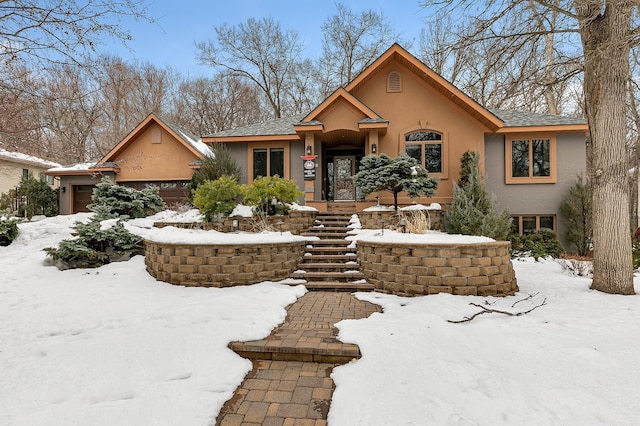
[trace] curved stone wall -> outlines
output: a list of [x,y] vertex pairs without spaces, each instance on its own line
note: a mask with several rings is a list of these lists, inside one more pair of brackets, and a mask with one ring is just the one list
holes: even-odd
[[290,275],[302,260],[307,242],[302,241],[262,244],[182,244],[145,241],[145,261],[147,270],[155,279],[177,285],[208,287],[227,287],[241,285],[247,285],[269,280],[273,281],[283,279]]
[[404,296],[410,296],[440,293],[448,293],[458,295],[501,296],[513,295],[518,289],[517,282],[509,254],[510,242],[500,242],[461,244],[428,244],[358,241],[358,263],[367,281],[375,286],[376,291]]

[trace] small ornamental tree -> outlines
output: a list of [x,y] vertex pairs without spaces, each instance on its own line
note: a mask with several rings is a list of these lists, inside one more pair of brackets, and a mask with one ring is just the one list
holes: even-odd
[[251,185],[243,185],[241,191],[244,197],[244,204],[251,206],[255,206],[258,214],[266,215],[269,214],[284,214],[288,210],[285,203],[292,203],[304,195],[298,188],[294,181],[281,178],[277,175],[273,176],[257,177]]
[[591,186],[589,182],[580,175],[577,181],[570,189],[563,199],[560,205],[560,213],[564,220],[567,231],[565,235],[567,242],[572,243],[580,256],[585,256],[591,250],[592,232],[592,228],[591,217],[592,213],[591,202],[592,197],[591,192]]
[[453,234],[474,235],[480,235],[500,240],[506,240],[512,228],[512,220],[508,211],[499,212],[496,210],[497,200],[486,191],[479,172],[479,153],[468,151],[461,159],[462,166],[460,170],[466,174],[461,176],[460,183],[453,182],[454,196],[453,203],[448,207],[445,215],[448,232]]
[[416,198],[421,195],[433,196],[438,184],[439,179],[428,177],[427,171],[418,164],[417,160],[409,156],[405,152],[400,152],[398,157],[392,158],[385,154],[365,156],[361,161],[358,173],[353,176],[354,183],[362,192],[365,196],[378,191],[387,191],[393,194],[395,211],[398,209],[398,196],[399,192],[405,192],[412,198]]
[[104,178],[101,183],[97,184],[92,196],[93,203],[87,207],[98,215],[103,219],[124,216],[131,218],[139,218],[148,216],[161,211],[166,207],[159,193],[158,187],[149,187],[139,191],[133,188],[116,185],[108,178]]
[[195,207],[198,208],[208,221],[219,215],[227,215],[232,212],[237,204],[237,198],[240,193],[240,187],[237,182],[235,177],[229,176],[223,176],[214,181],[207,181],[199,185],[195,192],[193,202]]

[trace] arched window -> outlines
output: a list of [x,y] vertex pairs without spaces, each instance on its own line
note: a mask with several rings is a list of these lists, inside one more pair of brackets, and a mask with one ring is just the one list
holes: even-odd
[[396,71],[393,71],[388,74],[387,79],[387,92],[401,92],[402,90],[402,82],[400,73]]
[[443,173],[444,165],[444,154],[442,134],[427,130],[421,130],[409,133],[405,135],[405,151],[409,156],[414,158],[430,173]]

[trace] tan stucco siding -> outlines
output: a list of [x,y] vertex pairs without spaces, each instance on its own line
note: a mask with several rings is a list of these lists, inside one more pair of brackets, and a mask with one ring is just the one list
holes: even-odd
[[[176,180],[190,180],[194,171],[188,165],[197,160],[197,156],[160,126],[154,123],[137,137],[112,159],[121,169],[116,177],[116,182],[135,181]],[[161,131],[161,143],[153,143],[153,131]]]
[[0,193],[5,193],[19,185],[23,175],[23,169],[27,169],[30,174],[35,178],[38,179],[43,172],[49,168],[39,167],[32,165],[17,163],[0,159]]
[[358,132],[358,122],[364,118],[366,118],[363,113],[357,110],[351,105],[350,105],[344,100],[339,100],[333,105],[317,118],[324,124],[324,132],[330,132],[336,130],[350,130]]
[[[466,150],[478,151],[484,159],[484,129],[465,112],[433,89],[406,68],[398,63],[390,63],[365,85],[361,86],[355,96],[385,119],[389,120],[389,126],[385,135],[379,136],[378,153],[384,153],[395,157],[399,151],[404,151],[405,134],[418,130],[431,130],[443,134],[443,156],[446,160],[438,189],[433,201],[448,202],[452,199],[452,180],[458,179],[460,158]],[[402,92],[387,93],[387,75],[392,71],[399,71],[402,81]]]

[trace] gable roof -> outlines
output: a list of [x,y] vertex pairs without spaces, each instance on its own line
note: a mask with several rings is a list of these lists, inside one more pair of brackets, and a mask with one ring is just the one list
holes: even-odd
[[468,96],[444,78],[431,69],[402,47],[397,43],[395,43],[345,87],[348,92],[352,93],[371,79],[382,69],[385,64],[393,60],[396,60],[408,68],[417,76],[421,78],[442,95],[467,113],[490,131],[496,131],[503,126],[502,120]]
[[156,123],[169,133],[186,148],[200,159],[212,153],[209,147],[198,138],[174,124],[162,119],[152,112],[140,123],[119,143],[106,154],[94,167],[111,167],[113,158],[130,144],[131,144],[137,135],[152,124]]

